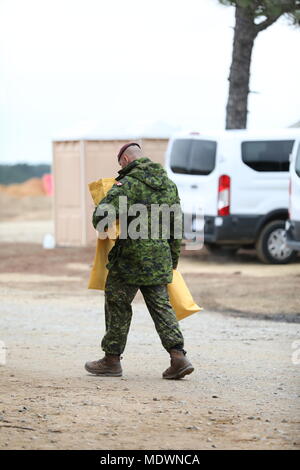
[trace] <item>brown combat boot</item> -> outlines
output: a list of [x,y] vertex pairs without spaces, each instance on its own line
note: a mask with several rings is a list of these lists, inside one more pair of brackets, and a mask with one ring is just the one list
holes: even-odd
[[169,351],[171,359],[171,366],[164,371],[162,377],[165,379],[181,379],[186,375],[190,374],[195,370],[191,363],[187,360],[185,356],[186,352],[182,350],[172,349]]
[[89,373],[101,376],[110,377],[118,377],[122,376],[122,369],[120,361],[121,357],[117,355],[110,355],[106,354],[103,358],[97,361],[90,361],[85,364],[85,368]]

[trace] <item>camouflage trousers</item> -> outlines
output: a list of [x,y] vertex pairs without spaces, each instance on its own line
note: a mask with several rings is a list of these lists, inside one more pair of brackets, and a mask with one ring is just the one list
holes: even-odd
[[117,271],[112,268],[109,272],[106,283],[105,290],[105,315],[106,333],[102,340],[101,345],[102,349],[108,354],[120,354],[124,351],[131,322],[132,314],[131,302],[140,288],[150,314],[154,322],[155,327],[160,337],[162,345],[167,351],[175,346],[179,347],[184,345],[184,340],[177,321],[175,313],[170,305],[168,293],[167,289],[167,285],[139,286],[126,284],[126,281],[120,277]]

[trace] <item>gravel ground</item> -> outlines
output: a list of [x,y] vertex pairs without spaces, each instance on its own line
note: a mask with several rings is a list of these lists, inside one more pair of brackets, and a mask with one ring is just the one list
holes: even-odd
[[286,266],[265,266],[258,262],[253,252],[242,252],[234,258],[213,258],[204,249],[199,253],[182,253],[180,268],[195,298],[206,310],[181,321],[189,357],[195,367],[195,372],[182,381],[163,381],[160,374],[169,364],[168,356],[162,348],[140,294],[134,300],[134,315],[128,342],[122,363],[124,372],[123,378],[101,378],[88,375],[83,367],[85,361],[102,357],[99,344],[104,331],[103,293],[87,290],[87,282],[95,248],[58,248],[46,251],[40,247],[44,234],[53,231],[48,200],[40,199],[32,210],[32,201],[5,203],[6,216],[0,224],[0,257],[1,261],[0,284],[0,375],[0,449],[300,449],[299,427],[300,315],[299,289],[300,261]]
[[54,225],[53,221],[46,220],[30,221],[23,220],[21,221],[6,221],[0,223],[0,243],[7,243],[13,241],[17,243],[26,243],[28,242],[41,244],[45,235],[49,233],[52,234],[54,233]]
[[300,326],[296,324],[229,317],[212,311],[196,314],[181,322],[189,356],[195,368],[195,372],[182,381],[166,381],[161,379],[161,373],[168,365],[168,356],[162,348],[149,316],[139,294],[134,303],[134,316],[127,346],[122,362],[124,373],[123,378],[101,378],[88,375],[83,368],[84,361],[101,357],[99,343],[104,331],[103,294],[97,291],[88,291],[80,275],[80,266],[72,264],[74,276],[29,273],[25,276],[15,273],[2,274],[0,278],[1,306],[0,324],[1,338],[6,348],[6,364],[0,367],[2,378],[0,385],[0,448],[5,449],[257,449],[299,449],[299,401],[299,355],[293,347],[300,338]]

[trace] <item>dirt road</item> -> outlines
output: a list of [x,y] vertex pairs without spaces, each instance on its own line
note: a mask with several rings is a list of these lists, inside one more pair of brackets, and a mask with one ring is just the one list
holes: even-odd
[[[124,372],[123,378],[102,378],[89,376],[83,368],[84,361],[100,357],[99,341],[104,332],[103,293],[96,291],[87,291],[86,284],[92,251],[79,252],[74,249],[45,252],[39,257],[40,248],[34,245],[20,245],[2,244],[2,272],[0,276],[1,305],[0,310],[0,339],[6,346],[6,364],[0,367],[0,448],[7,449],[272,449],[299,449],[300,394],[299,383],[300,363],[296,348],[300,349],[300,324],[268,321],[249,318],[225,316],[211,309],[183,320],[181,324],[190,358],[195,367],[195,372],[183,381],[163,381],[160,374],[168,365],[168,358],[160,343],[140,295],[136,297],[134,304],[134,316],[125,355],[122,361]],[[200,282],[192,269],[193,263],[184,258],[182,262],[183,271],[199,286],[209,285],[208,274],[204,272]],[[232,279],[243,279],[248,273],[234,274],[236,267],[224,276],[234,288]],[[223,286],[225,298],[224,278],[217,278],[221,273],[216,272],[209,280]],[[267,285],[266,278],[252,275],[249,287],[251,293],[253,278],[257,279],[257,285]],[[295,296],[286,303],[288,312],[296,312]],[[289,274],[296,287],[298,270]],[[203,289],[201,295],[202,305],[206,300]],[[203,271],[210,269],[203,260]],[[289,292],[283,289],[288,300]]]

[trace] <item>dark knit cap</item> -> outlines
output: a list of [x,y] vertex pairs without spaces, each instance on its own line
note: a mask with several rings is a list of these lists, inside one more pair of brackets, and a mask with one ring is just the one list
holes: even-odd
[[127,148],[131,146],[137,146],[141,149],[140,145],[138,143],[132,142],[130,143],[128,143],[122,146],[117,156],[118,161],[119,161],[121,157]]

